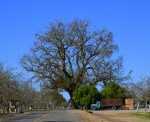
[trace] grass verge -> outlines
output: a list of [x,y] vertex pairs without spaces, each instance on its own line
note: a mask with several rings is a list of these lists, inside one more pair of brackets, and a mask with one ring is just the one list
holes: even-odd
[[150,113],[132,113],[131,116],[133,116],[145,118],[150,119]]

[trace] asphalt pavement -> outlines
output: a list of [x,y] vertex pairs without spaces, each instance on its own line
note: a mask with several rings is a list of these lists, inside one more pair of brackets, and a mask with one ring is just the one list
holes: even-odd
[[55,110],[47,110],[35,111],[27,112],[23,114],[15,115],[17,116],[7,118],[2,120],[0,120],[0,122],[84,122],[84,120],[78,116],[79,115],[73,113],[69,110],[63,109],[59,109]]

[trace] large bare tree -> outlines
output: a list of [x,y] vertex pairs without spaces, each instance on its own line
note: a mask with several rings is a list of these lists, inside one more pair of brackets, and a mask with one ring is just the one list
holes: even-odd
[[53,89],[64,90],[68,92],[72,101],[73,93],[78,88],[83,84],[89,83],[90,84],[96,84],[101,81],[106,82],[113,78],[113,79],[117,80],[122,80],[121,74],[119,74],[122,67],[122,61],[121,57],[116,60],[111,59],[112,55],[118,50],[118,45],[114,44],[112,32],[105,30],[93,30],[91,27],[89,22],[81,20],[74,20],[72,23],[68,24],[63,23],[62,21],[58,21],[52,22],[45,33],[36,34],[37,39],[34,43],[33,49],[32,47],[30,54],[24,55],[21,59],[21,65],[28,71],[33,73],[33,77],[38,78],[36,79],[44,81],[48,86]]

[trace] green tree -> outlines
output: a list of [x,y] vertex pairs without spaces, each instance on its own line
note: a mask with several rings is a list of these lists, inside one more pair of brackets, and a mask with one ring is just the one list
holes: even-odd
[[[47,82],[47,85],[52,89],[56,89],[60,91],[66,91],[70,94],[70,99],[76,108],[73,99],[73,92],[77,89],[82,85],[88,83],[96,85],[98,82],[106,82],[113,78],[113,79],[118,80],[123,79],[120,74],[120,70],[122,70],[122,61],[120,57],[118,60],[111,60],[112,55],[118,50],[118,46],[113,41],[113,33],[106,30],[91,30],[90,23],[86,21],[80,20],[74,20],[71,24],[66,24],[60,21],[56,21],[51,23],[47,31],[43,34],[36,34],[37,39],[34,43],[33,49],[32,47],[30,54],[24,55],[21,59],[21,65],[29,72],[33,72],[33,77],[41,81]],[[110,72],[109,68],[111,70],[111,74]]]
[[95,87],[96,86],[90,85],[85,85],[87,86],[83,86],[78,89],[74,91],[73,95],[74,97],[73,98],[75,101],[77,105],[78,103],[78,106],[82,106],[83,108],[83,106],[87,108],[91,108],[90,107],[91,104],[96,102],[96,101],[100,99],[100,95],[98,91]]
[[125,98],[127,93],[127,92],[124,88],[120,87],[117,83],[113,82],[109,82],[106,87],[102,90],[101,94],[101,98],[107,98],[105,99],[114,98]]

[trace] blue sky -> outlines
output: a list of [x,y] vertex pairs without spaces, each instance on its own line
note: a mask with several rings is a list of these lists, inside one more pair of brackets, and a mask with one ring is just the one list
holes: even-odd
[[114,33],[114,37],[115,43],[117,43],[119,47],[119,54],[124,56],[124,67],[126,71],[133,70],[133,76],[136,80],[140,77],[144,75],[150,75],[150,13],[150,0],[0,0],[0,61],[5,62],[7,66],[17,67],[20,71],[19,61],[23,54],[29,53],[30,48],[35,40],[34,34],[41,31],[45,31],[50,22],[54,20],[59,19],[67,23],[77,18],[91,21],[92,25],[99,29],[105,28]]

